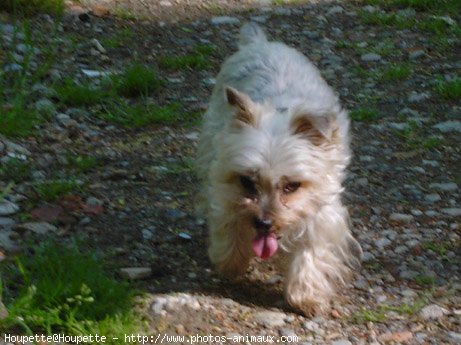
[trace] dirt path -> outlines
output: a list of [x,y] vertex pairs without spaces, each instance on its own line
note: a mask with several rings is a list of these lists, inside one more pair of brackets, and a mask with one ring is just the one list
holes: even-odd
[[[32,29],[38,49],[59,38],[59,60],[49,73],[50,80],[86,80],[83,70],[118,71],[135,60],[155,68],[165,85],[154,97],[155,104],[181,103],[180,120],[171,125],[153,125],[132,129],[119,126],[94,116],[99,107],[57,105],[50,121],[40,127],[40,134],[13,141],[29,151],[26,155],[33,168],[33,176],[50,176],[61,169],[67,153],[97,157],[98,166],[84,174],[90,183],[86,193],[105,207],[102,214],[79,214],[60,222],[58,235],[64,239],[77,234],[87,238],[88,246],[102,253],[117,271],[120,267],[151,267],[152,275],[136,284],[149,295],[145,310],[150,318],[152,335],[182,335],[185,339],[164,338],[172,343],[190,343],[193,335],[229,337],[209,343],[230,342],[235,335],[271,336],[283,343],[282,337],[299,337],[295,344],[461,344],[461,246],[460,143],[461,111],[459,94],[453,98],[443,90],[443,83],[461,75],[460,55],[459,14],[442,17],[410,9],[387,9],[351,2],[310,4],[276,7],[262,6],[246,11],[232,11],[240,2],[230,1],[221,6],[209,1],[200,1],[190,8],[180,1],[126,2],[125,12],[118,10],[119,17],[86,15],[85,9],[75,7],[58,25],[58,36],[44,34],[56,24],[51,17],[41,16],[32,21]],[[189,119],[204,110],[220,63],[235,50],[235,37],[241,22],[254,19],[267,29],[269,35],[301,50],[318,66],[327,80],[337,91],[346,107],[352,110],[354,158],[346,184],[345,198],[352,217],[354,232],[364,248],[364,266],[356,280],[335,303],[331,314],[308,318],[292,312],[283,302],[280,276],[269,266],[256,263],[244,279],[234,282],[221,279],[214,273],[206,255],[207,231],[203,221],[195,218],[193,208],[197,181],[191,168],[198,134],[197,122]],[[159,62],[162,57],[189,54],[196,45],[211,45],[216,47],[206,55],[203,68],[167,69]],[[32,209],[25,200],[12,197],[10,201],[20,206],[20,211],[8,216],[12,223],[0,223],[2,234],[9,231]],[[4,139],[0,139],[0,157],[19,152]],[[10,16],[2,15],[3,43],[6,47],[7,25],[16,25]],[[12,195],[27,195],[26,181],[17,183]],[[46,83],[37,98],[55,101]],[[7,249],[20,244],[21,238],[10,242],[2,237],[1,246]],[[98,52],[94,38],[105,48]],[[423,23],[408,28],[407,22]],[[144,20],[131,19],[133,13]],[[181,13],[171,20],[170,13]]]

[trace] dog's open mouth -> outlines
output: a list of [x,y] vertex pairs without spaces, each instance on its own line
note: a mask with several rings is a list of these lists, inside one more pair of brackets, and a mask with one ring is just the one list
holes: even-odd
[[257,256],[263,259],[268,259],[274,255],[278,248],[278,244],[276,235],[272,232],[265,234],[258,234],[256,238],[252,241],[252,248],[256,256]]

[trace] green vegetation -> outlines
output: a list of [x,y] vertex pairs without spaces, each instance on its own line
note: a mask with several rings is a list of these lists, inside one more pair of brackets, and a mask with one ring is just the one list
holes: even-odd
[[66,79],[63,84],[57,85],[54,87],[58,95],[59,100],[64,104],[68,106],[88,106],[97,104],[101,102],[108,96],[108,92],[104,92],[104,91],[98,88],[92,86],[88,84],[84,85],[79,84],[75,83],[72,79]]
[[121,104],[117,103],[116,104],[112,104],[106,108],[104,112],[100,114],[101,117],[109,121],[128,127],[139,127],[151,124],[170,124],[176,122],[181,108],[179,104],[175,103],[162,107],[151,104],[137,104],[131,105],[124,103]]
[[413,281],[417,284],[421,286],[434,286],[436,282],[436,278],[432,276],[420,275],[413,277]]
[[155,72],[152,68],[146,67],[138,63],[128,66],[120,75],[115,75],[110,77],[116,92],[120,95],[128,97],[146,96],[151,93],[158,90],[163,85],[162,81],[158,79]]
[[445,13],[450,14],[457,14],[461,9],[461,2],[458,0],[365,0],[365,3],[373,5],[378,5],[389,9],[408,8],[412,8],[418,11],[423,11],[432,13],[443,14]]
[[378,113],[376,110],[368,108],[362,107],[363,108],[359,108],[352,110],[349,114],[349,115],[352,120],[359,121],[372,121],[377,119],[378,117]]
[[422,297],[411,304],[404,303],[396,305],[378,305],[376,309],[362,308],[351,316],[351,321],[356,323],[373,322],[385,322],[387,318],[387,312],[395,312],[401,315],[412,315],[418,312],[424,305],[425,300]]
[[461,100],[461,78],[456,77],[451,80],[447,81],[440,77],[437,80],[434,88],[437,93],[441,98],[451,100]]
[[53,14],[62,14],[64,7],[64,0],[3,0],[0,4],[0,10],[10,11],[17,14],[24,14],[28,15],[43,12]]
[[405,129],[398,131],[396,131],[396,135],[401,138],[404,142],[405,146],[411,149],[431,149],[439,147],[443,144],[443,138],[436,136],[427,136],[426,132],[421,124],[411,119]]
[[37,183],[33,186],[35,191],[41,200],[48,201],[52,201],[56,200],[65,195],[78,191],[82,188],[76,180],[72,179],[66,180],[54,180],[43,182]]
[[405,63],[400,63],[402,64],[394,64],[384,69],[380,74],[380,75],[384,81],[396,81],[403,80],[409,77],[412,71],[410,65]]
[[101,38],[101,42],[104,47],[109,48],[117,48],[121,47],[125,45],[128,45],[133,38],[134,34],[132,30],[128,28],[121,28],[112,36],[105,37]]
[[90,171],[98,165],[97,159],[96,158],[91,156],[79,155],[75,156],[70,154],[68,154],[66,158],[67,158],[67,167],[74,170],[78,173],[86,173]]
[[17,257],[15,262],[3,263],[2,269],[3,301],[8,311],[8,316],[0,320],[0,328],[7,331],[22,329],[26,334],[44,334],[63,333],[70,335],[85,335],[98,333],[107,336],[107,344],[113,344],[119,343],[111,338],[118,336],[123,338],[123,333],[130,333],[141,330],[141,322],[131,309],[134,295],[127,283],[117,281],[106,273],[100,259],[93,255],[80,251],[75,243],[71,247],[53,241],[30,248],[30,254]]
[[12,158],[5,161],[3,161],[0,167],[0,179],[7,181],[11,181],[18,182],[24,181],[30,178],[32,172],[31,167],[28,161],[16,158]]
[[55,54],[52,45],[48,49],[41,52],[44,58],[39,68],[34,70],[31,67],[31,63],[35,55],[35,47],[28,21],[24,21],[22,27],[14,34],[12,42],[8,44],[13,47],[17,44],[16,35],[23,35],[25,51],[21,62],[17,62],[13,53],[14,49],[7,49],[4,55],[0,51],[0,58],[4,58],[4,62],[0,71],[0,133],[9,137],[30,135],[34,130],[36,125],[46,120],[47,115],[39,112],[30,101],[34,99],[31,90],[31,86],[43,77],[53,62]]
[[171,57],[163,56],[159,61],[160,66],[167,69],[180,70],[185,70],[189,69],[196,70],[202,70],[206,68],[208,64],[207,57],[215,50],[213,46],[205,45],[197,45],[190,54],[175,57]]

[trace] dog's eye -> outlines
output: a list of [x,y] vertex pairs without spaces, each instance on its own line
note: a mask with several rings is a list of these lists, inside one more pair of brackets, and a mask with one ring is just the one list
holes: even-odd
[[301,183],[299,182],[288,182],[283,188],[283,192],[286,194],[292,193],[296,191],[300,187]]
[[257,194],[257,190],[254,182],[250,177],[246,176],[240,176],[240,182],[244,189],[251,195],[255,195]]

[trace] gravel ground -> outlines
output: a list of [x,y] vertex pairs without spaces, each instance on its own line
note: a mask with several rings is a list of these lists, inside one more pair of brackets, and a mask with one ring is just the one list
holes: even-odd
[[[66,239],[77,234],[87,239],[88,247],[102,253],[118,272],[121,268],[143,267],[144,271],[125,270],[125,275],[142,275],[136,283],[147,295],[146,312],[150,318],[152,335],[178,335],[186,338],[164,338],[172,343],[190,343],[192,335],[225,336],[220,342],[231,342],[234,336],[274,336],[274,342],[301,344],[461,344],[461,218],[460,169],[461,107],[458,99],[447,98],[436,89],[438,78],[449,80],[461,75],[461,42],[459,34],[447,34],[444,41],[422,27],[400,28],[395,25],[376,25],[366,19],[375,14],[390,14],[380,8],[349,1],[272,7],[263,2],[251,9],[251,1],[245,2],[244,10],[234,11],[237,1],[222,2],[200,1],[188,8],[183,1],[123,2],[141,20],[116,18],[108,14],[111,3],[96,9],[94,3],[83,1],[58,22],[45,14],[31,20],[32,35],[38,50],[32,62],[39,68],[45,45],[58,42],[60,60],[49,70],[47,79],[34,85],[36,105],[52,113],[50,122],[41,126],[36,135],[20,139],[0,138],[0,161],[5,162],[12,157],[21,157],[33,166],[32,181],[49,178],[64,166],[68,152],[95,156],[101,165],[85,174],[90,187],[81,201],[87,208],[59,211],[61,217],[45,221],[40,215],[46,203],[30,206],[28,200],[30,181],[18,182],[0,204],[0,246],[5,254],[17,252],[30,233]],[[185,113],[204,111],[220,63],[235,50],[235,36],[241,23],[254,19],[266,27],[270,37],[281,40],[305,53],[319,68],[354,117],[352,128],[354,157],[346,183],[345,201],[350,210],[354,233],[364,249],[363,268],[349,288],[334,302],[330,314],[309,318],[294,313],[282,300],[281,278],[269,264],[256,262],[244,278],[237,281],[223,280],[215,274],[206,256],[207,231],[203,221],[194,217],[193,206],[197,181],[191,169],[198,133],[197,125],[148,126],[136,129],[119,127],[93,116],[94,108],[70,108],[58,106],[50,84],[70,77],[77,81],[87,78],[88,71],[118,71],[135,59],[156,68],[166,85],[156,96],[156,104],[181,103]],[[207,58],[206,69],[175,71],[162,69],[158,62],[159,56],[183,54],[196,44],[214,45],[216,49]],[[0,67],[6,71],[17,67],[5,60],[7,48],[21,56],[21,43],[11,48],[13,32],[21,26],[6,14],[0,14]],[[412,10],[395,11],[401,20],[424,20],[429,14]],[[382,71],[404,64],[411,72],[397,81]],[[460,14],[443,19],[447,25],[460,25]],[[120,44],[110,45],[108,38],[118,38]],[[219,343],[216,339],[201,338],[202,342]],[[0,190],[6,189],[7,181],[0,181]],[[57,26],[56,36],[46,34]],[[119,33],[132,32],[126,40]],[[32,216],[24,226],[24,214]],[[258,342],[246,339],[241,343],[254,344]]]

